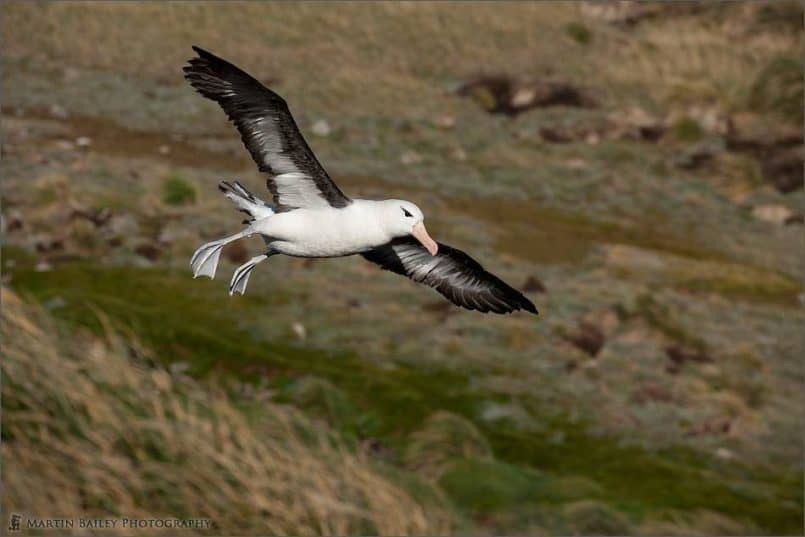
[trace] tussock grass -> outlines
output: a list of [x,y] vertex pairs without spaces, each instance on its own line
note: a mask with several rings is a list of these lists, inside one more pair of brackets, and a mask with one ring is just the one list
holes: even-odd
[[590,500],[584,500],[565,505],[564,514],[570,522],[574,534],[581,535],[629,535],[632,531],[628,519],[602,502]]
[[311,414],[324,420],[333,427],[345,427],[352,423],[358,412],[346,394],[335,386],[329,380],[311,376],[305,376],[295,381],[288,389],[285,395],[293,404]]
[[[688,18],[642,25],[635,31],[634,38],[624,41],[609,41],[608,55],[618,57],[617,61],[604,61],[600,63],[604,71],[603,76],[618,87],[633,88],[657,103],[716,102],[728,111],[753,109],[759,100],[776,102],[776,96],[764,94],[759,98],[756,80],[769,68],[769,58],[789,55],[800,56],[803,42],[802,31],[795,33],[775,31],[768,27],[759,28],[754,20],[774,2],[745,2],[722,6],[709,17]],[[633,93],[626,90],[621,96],[633,97]],[[778,92],[779,88],[769,87],[769,92]],[[799,101],[802,96],[800,81]]]
[[[360,424],[360,437],[378,439],[379,455],[394,463],[396,452],[404,453],[413,431],[424,429],[424,421],[438,408],[471,421],[489,443],[495,459],[459,459],[438,481],[439,487],[462,512],[477,513],[485,526],[489,514],[475,509],[473,502],[486,494],[483,490],[495,492],[513,474],[535,475],[531,470],[540,470],[540,501],[561,502],[601,498],[617,509],[638,517],[672,505],[682,510],[705,508],[737,518],[747,517],[776,533],[789,534],[801,521],[801,474],[774,473],[737,460],[713,474],[708,459],[681,445],[655,452],[624,444],[617,438],[588,433],[584,423],[572,422],[561,416],[550,417],[535,408],[527,410],[547,429],[542,432],[525,431],[510,419],[489,423],[475,416],[479,401],[488,398],[486,389],[469,385],[466,378],[449,369],[416,367],[400,364],[395,368],[379,367],[350,354],[320,354],[304,348],[289,348],[276,341],[255,340],[237,324],[277,304],[257,297],[226,307],[227,294],[209,292],[210,288],[183,275],[152,269],[95,267],[84,264],[62,265],[50,272],[20,271],[21,264],[36,261],[15,254],[14,285],[48,304],[61,298],[66,302],[53,313],[73,326],[88,326],[101,333],[93,308],[99,309],[124,326],[132,326],[165,361],[189,358],[192,373],[238,375],[254,365],[276,377],[283,398],[293,401],[294,383],[283,389],[283,374],[302,379],[306,375],[325,379],[334,386],[354,404],[358,412],[350,423],[337,425],[347,435],[354,432],[353,424]],[[504,490],[492,503],[509,512],[535,501],[530,478],[513,496]],[[305,412],[327,419],[326,396],[297,399]],[[424,505],[437,505],[417,486],[407,486],[416,475],[405,471],[407,479],[398,482]],[[753,490],[773,491],[763,502],[735,492],[748,486]],[[511,527],[502,520],[497,532],[511,534]],[[567,481],[570,476],[582,476],[595,482]],[[274,405],[266,405],[256,411],[273,412]],[[439,452],[448,452],[453,448],[439,445]],[[174,293],[164,298],[166,286]],[[568,534],[569,530],[556,531],[552,534]],[[160,297],[159,308],[154,307],[156,297]]]
[[638,532],[642,535],[653,536],[653,535],[670,537],[674,536],[685,537],[693,535],[758,535],[763,532],[750,524],[740,523],[721,514],[705,510],[701,510],[688,514],[671,511],[661,518],[654,520],[647,520],[640,527]]
[[258,418],[249,418],[224,388],[206,385],[152,365],[148,352],[107,327],[105,338],[63,332],[43,310],[29,305],[4,288],[2,317],[3,355],[2,366],[4,491],[3,510],[34,515],[208,518],[215,522],[214,533],[297,535],[402,534],[444,534],[450,529],[450,518],[438,508],[417,503],[407,492],[374,469],[364,456],[353,453],[293,410],[273,404],[262,404]]
[[769,111],[778,115],[796,125],[800,125],[805,112],[803,103],[805,94],[805,81],[803,81],[803,68],[801,59],[794,55],[780,55],[769,62],[756,76],[749,95],[749,103],[759,111]]
[[437,479],[456,461],[472,458],[487,460],[492,458],[492,451],[486,439],[473,423],[462,417],[443,410],[429,417],[420,429],[411,434],[405,453],[405,462],[408,467],[431,479]]

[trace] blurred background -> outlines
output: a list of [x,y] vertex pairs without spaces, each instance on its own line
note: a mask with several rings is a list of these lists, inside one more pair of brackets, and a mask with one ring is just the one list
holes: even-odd
[[[193,517],[213,520],[215,534],[801,535],[803,520],[803,140],[802,4],[783,0],[721,3],[178,3],[5,3],[2,20],[2,368],[3,512],[32,517]],[[434,238],[465,250],[534,300],[542,315],[487,316],[455,308],[435,293],[355,258],[314,261],[277,257],[255,270],[246,297],[226,296],[230,271],[260,250],[260,239],[229,246],[217,280],[192,280],[188,257],[201,243],[237,231],[240,218],[215,188],[220,179],[238,179],[268,199],[263,181],[219,107],[195,94],[181,76],[195,43],[241,66],[285,97],[309,143],[339,185],[350,197],[405,197],[424,208]]]

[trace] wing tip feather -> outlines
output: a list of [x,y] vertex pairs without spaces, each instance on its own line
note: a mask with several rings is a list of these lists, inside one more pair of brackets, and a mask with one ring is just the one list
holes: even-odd
[[535,315],[539,316],[539,312],[535,305],[528,299],[524,297],[523,296],[523,301],[521,304],[522,309],[523,309]]

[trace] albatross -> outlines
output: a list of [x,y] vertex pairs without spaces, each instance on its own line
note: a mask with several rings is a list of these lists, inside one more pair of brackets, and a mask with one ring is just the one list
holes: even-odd
[[422,210],[410,201],[391,199],[378,201],[348,198],[337,186],[319,162],[299,130],[284,99],[238,67],[194,45],[196,54],[183,69],[185,78],[199,94],[218,103],[239,132],[243,142],[261,172],[268,174],[267,187],[273,198],[273,204],[262,201],[239,182],[221,181],[219,188],[247,218],[241,231],[230,236],[204,244],[195,251],[190,262],[194,277],[205,276],[214,278],[222,249],[226,244],[256,234],[264,240],[267,249],[235,270],[229,286],[229,294],[244,294],[251,273],[258,264],[277,254],[310,258],[342,257],[357,254],[387,270],[433,288],[454,304],[472,310],[502,314],[522,310],[537,314],[535,305],[521,293],[490,273],[463,251],[432,240],[426,229]]

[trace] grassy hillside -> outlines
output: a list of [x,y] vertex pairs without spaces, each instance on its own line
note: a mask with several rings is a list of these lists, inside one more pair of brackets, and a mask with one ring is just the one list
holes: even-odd
[[35,517],[39,513],[100,518],[119,516],[134,518],[168,517],[211,520],[216,525],[203,533],[342,534],[443,534],[451,528],[451,517],[438,502],[440,496],[413,498],[402,485],[384,476],[370,459],[345,447],[333,435],[290,408],[261,400],[265,393],[243,398],[231,384],[198,383],[175,368],[154,367],[154,356],[145,348],[113,331],[107,323],[103,339],[65,330],[39,308],[22,302],[12,291],[3,290],[3,406],[3,458],[11,462],[4,473],[6,504]]
[[[652,535],[797,534],[802,532],[803,339],[801,227],[805,198],[802,187],[802,7],[796,2],[614,7],[584,3],[164,4],[11,3],[2,14],[2,160],[4,316],[3,405],[4,462],[21,468],[7,475],[3,511],[45,516],[49,501],[65,516],[206,516],[224,532],[295,534],[631,534]],[[228,274],[262,247],[258,239],[227,247],[217,281],[193,280],[186,263],[198,244],[236,231],[239,217],[215,188],[217,180],[238,178],[260,193],[263,180],[218,108],[194,94],[180,76],[195,43],[241,65],[284,95],[309,142],[344,191],[354,197],[411,199],[424,209],[433,238],[460,247],[530,296],[542,315],[487,316],[452,308],[436,294],[356,259],[307,260],[274,257],[253,274],[246,297],[227,297]],[[533,106],[508,116],[489,112],[558,87],[583,95],[583,102]],[[78,454],[100,450],[106,457],[82,474],[75,469]],[[101,477],[107,465],[126,478],[122,483]],[[106,378],[119,370],[121,389],[108,389]],[[50,483],[62,483],[70,493],[54,499]]]

